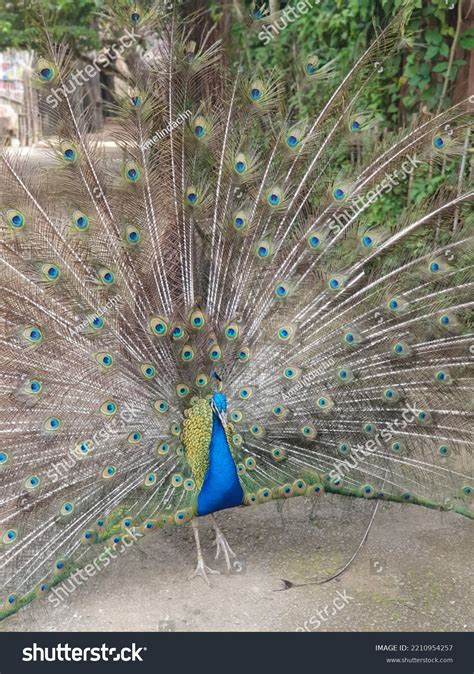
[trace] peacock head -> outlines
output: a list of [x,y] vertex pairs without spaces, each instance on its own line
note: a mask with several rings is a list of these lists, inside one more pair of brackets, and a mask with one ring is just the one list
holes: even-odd
[[212,393],[211,406],[213,412],[219,419],[224,428],[227,426],[227,401],[226,397],[221,391]]
[[222,413],[227,411],[227,401],[226,397],[223,393],[219,392],[214,392],[212,398],[213,408]]

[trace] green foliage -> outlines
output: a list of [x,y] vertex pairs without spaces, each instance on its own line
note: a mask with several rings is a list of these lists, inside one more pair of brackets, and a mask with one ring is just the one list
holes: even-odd
[[[442,0],[432,0],[428,3],[421,0],[413,0],[414,9],[405,33],[401,34],[398,53],[384,65],[384,71],[366,94],[363,102],[367,109],[384,115],[388,128],[396,128],[407,123],[415,113],[436,111],[443,89],[445,77],[450,81],[443,107],[449,107],[452,88],[460,67],[467,62],[463,59],[455,59],[448,71],[448,64],[457,18],[457,3],[453,0],[454,7]],[[375,36],[374,27],[383,28],[397,13],[403,5],[403,0],[376,0],[372,2],[355,0],[323,0],[317,4],[313,1],[310,11],[300,15],[285,28],[266,46],[258,37],[258,31],[249,31],[241,22],[235,21],[231,32],[236,53],[245,52],[253,66],[280,71],[286,70],[289,64],[300,53],[317,55],[325,62],[336,58],[340,75],[347,73],[356,55],[369,45]],[[458,45],[467,50],[474,48],[474,29],[470,28],[460,34]],[[279,8],[296,7],[294,0],[281,0]]]
[[25,0],[0,0],[0,51],[7,48],[28,49],[36,47],[38,43],[38,28],[31,22],[31,18],[37,9],[41,10],[45,17],[54,40],[59,41],[66,39],[77,55],[99,47],[100,38],[93,26],[94,17],[103,4],[103,0],[42,0],[34,2],[25,2]]

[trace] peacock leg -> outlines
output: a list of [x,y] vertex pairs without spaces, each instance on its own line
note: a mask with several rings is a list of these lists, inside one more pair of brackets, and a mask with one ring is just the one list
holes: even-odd
[[213,545],[216,545],[216,554],[215,559],[218,559],[221,549],[226,561],[228,571],[232,570],[231,569],[231,565],[230,558],[236,558],[236,554],[234,553],[222,532],[218,526],[215,518],[213,514],[211,516],[213,522],[213,526],[216,533],[216,538]]
[[190,580],[196,576],[202,576],[206,583],[210,586],[210,582],[207,576],[207,573],[212,574],[219,574],[220,572],[212,569],[208,567],[204,562],[200,543],[198,527],[198,523],[196,519],[193,519],[191,522],[196,543],[198,563],[194,573],[190,576]]

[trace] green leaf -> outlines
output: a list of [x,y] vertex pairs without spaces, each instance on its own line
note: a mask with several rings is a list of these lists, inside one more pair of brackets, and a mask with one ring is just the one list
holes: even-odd
[[446,61],[442,61],[444,62],[437,63],[433,68],[433,72],[437,73],[441,73],[446,72],[446,71],[448,67],[448,62]]
[[468,29],[462,33],[459,39],[459,43],[462,48],[469,50],[474,49],[474,27]]

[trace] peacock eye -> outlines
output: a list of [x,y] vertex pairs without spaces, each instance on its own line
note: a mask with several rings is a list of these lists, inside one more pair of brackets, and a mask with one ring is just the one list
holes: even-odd
[[149,326],[150,330],[155,336],[162,337],[167,336],[169,327],[167,322],[161,315],[156,317],[152,317],[149,322]]
[[72,502],[66,501],[62,506],[60,511],[62,515],[66,515],[64,516],[71,515],[74,511],[74,506]]
[[225,328],[224,333],[226,338],[230,341],[232,341],[238,338],[239,334],[239,326],[235,323],[231,323]]
[[115,476],[117,469],[115,466],[111,465],[105,467],[102,473],[102,477],[105,479],[109,479]]
[[56,70],[55,65],[43,58],[39,58],[35,66],[35,72],[41,82],[46,83],[51,82],[54,78],[56,74]]
[[295,366],[289,366],[283,369],[283,375],[286,379],[291,380],[297,379],[301,374],[301,369]]
[[195,382],[197,387],[201,388],[205,387],[208,383],[208,379],[207,375],[203,374],[199,374],[196,378]]
[[309,425],[306,425],[301,428],[302,435],[306,438],[310,439],[314,439],[315,438],[317,434],[316,430],[313,426]]
[[8,223],[12,229],[17,231],[23,229],[25,223],[25,219],[24,215],[19,211],[14,209],[10,209],[6,211],[6,218]]
[[142,363],[140,366],[140,371],[143,376],[147,379],[152,379],[155,377],[156,373],[156,368],[150,363]]
[[204,117],[199,116],[194,120],[194,124],[193,131],[196,138],[201,139],[205,137],[207,132],[207,123]]
[[74,211],[72,218],[72,223],[73,229],[79,232],[83,232],[88,230],[90,224],[87,216],[83,213],[79,211]]
[[184,384],[178,384],[176,387],[176,392],[179,398],[183,398],[189,395],[190,390],[188,386]]
[[101,413],[107,416],[111,416],[115,414],[117,410],[117,404],[114,402],[109,400],[109,401],[104,402],[99,408]]
[[142,438],[142,433],[139,431],[134,431],[128,435],[128,442],[131,444],[137,444],[141,442]]
[[267,196],[267,201],[269,205],[273,207],[278,206],[282,203],[283,199],[283,194],[281,190],[277,187],[273,187],[268,191]]
[[233,226],[237,231],[241,232],[246,229],[248,223],[248,219],[247,214],[243,211],[239,211],[233,215],[233,221],[232,219]]
[[275,286],[275,290],[274,291],[277,298],[278,299],[282,299],[288,296],[290,287],[288,283],[286,282],[280,282]]
[[191,314],[189,318],[189,323],[193,329],[200,330],[205,324],[205,318],[203,312],[199,310],[194,310]]
[[181,432],[181,425],[176,421],[174,421],[170,426],[170,431],[171,435],[173,435],[177,437]]
[[126,228],[125,233],[126,240],[129,244],[134,245],[139,244],[141,236],[140,231],[137,227],[129,224]]
[[43,387],[42,383],[38,380],[34,379],[31,379],[28,385],[30,392],[37,395],[41,393]]
[[196,186],[192,185],[186,190],[186,200],[188,204],[188,205],[193,206],[197,205],[199,202],[200,198],[200,194]]
[[104,326],[104,320],[101,316],[95,315],[89,317],[88,320],[90,326],[95,330],[101,330]]
[[334,198],[337,201],[341,201],[345,199],[346,194],[343,188],[339,187],[335,187],[337,188],[334,188],[332,193]]
[[250,85],[248,92],[249,99],[253,102],[258,102],[262,99],[263,95],[263,86],[261,81],[257,80]]
[[183,486],[183,478],[181,474],[177,473],[172,476],[171,481],[172,485],[176,488]]
[[60,269],[57,265],[53,264],[43,264],[41,267],[42,274],[47,281],[53,282],[59,279],[61,274]]
[[170,447],[170,446],[167,442],[163,442],[158,445],[157,451],[159,455],[164,455],[168,454]]
[[155,410],[161,413],[162,414],[164,414],[169,408],[168,402],[165,400],[159,400],[155,401],[154,406]]
[[25,340],[33,344],[39,344],[42,340],[43,336],[40,328],[36,326],[29,326],[24,328],[21,333]]
[[285,417],[287,413],[287,409],[282,405],[281,404],[277,404],[272,408],[272,412],[275,417],[279,418],[283,418]]
[[138,181],[140,177],[140,170],[137,164],[133,162],[127,162],[124,169],[125,177],[128,182],[134,183]]
[[238,174],[240,175],[244,173],[248,170],[248,166],[246,158],[244,154],[243,153],[239,153],[236,158],[234,164],[234,171]]
[[348,443],[347,443],[344,442],[339,444],[339,451],[342,455],[346,455],[350,453],[350,447]]
[[24,485],[27,490],[31,491],[36,489],[40,486],[41,482],[40,478],[38,476],[34,475],[33,476],[29,476],[25,481]]
[[173,328],[173,331],[171,335],[173,338],[177,340],[182,338],[184,334],[184,330],[178,325]]
[[295,330],[293,326],[289,325],[285,325],[278,328],[277,335],[279,339],[280,340],[284,342],[289,342],[295,334]]
[[212,345],[209,351],[209,356],[212,361],[215,362],[221,359],[222,355],[221,348],[217,345]]
[[145,478],[144,482],[145,486],[153,486],[156,482],[156,475],[153,473],[149,473],[149,474],[145,476]]
[[194,349],[190,346],[185,346],[181,352],[181,359],[185,362],[190,362],[194,360],[195,354]]
[[115,276],[113,272],[109,269],[104,267],[100,269],[99,270],[98,274],[101,282],[104,286],[112,286],[115,281]]
[[246,347],[242,347],[239,351],[237,355],[239,361],[243,363],[245,363],[249,361],[250,357],[250,350]]
[[61,144],[61,151],[62,157],[66,162],[71,163],[75,162],[78,156],[77,149],[71,144],[65,142]]
[[52,432],[56,432],[60,429],[61,425],[61,420],[57,417],[53,416],[51,417],[50,417],[45,421],[43,426],[46,431]]
[[320,235],[313,232],[308,235],[307,240],[307,244],[310,249],[310,250],[314,250],[318,249],[321,245],[322,241]]
[[96,361],[102,369],[107,370],[111,368],[114,362],[113,356],[107,352],[101,352],[95,355]]

